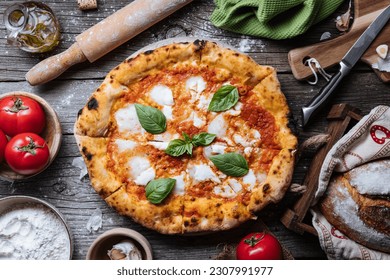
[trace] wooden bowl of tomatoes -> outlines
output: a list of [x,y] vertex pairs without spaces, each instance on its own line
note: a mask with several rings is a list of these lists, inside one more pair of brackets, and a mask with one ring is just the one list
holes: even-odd
[[58,153],[61,145],[62,137],[62,129],[57,115],[53,108],[42,98],[34,94],[26,92],[17,91],[3,94],[0,95],[0,177],[10,181],[27,179],[40,173],[46,169],[52,162]]

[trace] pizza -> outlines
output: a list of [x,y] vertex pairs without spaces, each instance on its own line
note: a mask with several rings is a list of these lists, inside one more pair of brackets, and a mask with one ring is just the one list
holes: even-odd
[[270,203],[275,203],[281,200],[291,180],[297,140],[289,128],[289,110],[286,99],[282,92],[274,68],[267,66],[261,66],[248,56],[209,41],[197,40],[191,42],[175,43],[146,51],[126,60],[110,72],[79,112],[75,127],[75,135],[78,146],[87,166],[92,186],[101,197],[120,214],[127,216],[144,226],[165,234],[174,234],[217,231],[233,228],[250,219],[256,219],[256,213]]

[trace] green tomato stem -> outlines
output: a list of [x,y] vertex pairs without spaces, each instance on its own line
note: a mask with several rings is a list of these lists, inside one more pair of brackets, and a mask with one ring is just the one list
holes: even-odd
[[8,112],[17,113],[22,110],[27,110],[30,108],[26,106],[25,107],[22,100],[18,97],[17,96],[16,100],[12,100],[14,101],[14,104],[12,108],[8,109],[5,110]]
[[257,238],[256,237],[256,233],[252,235],[249,239],[245,239],[244,242],[252,247],[253,247],[257,244],[265,237],[265,233],[264,232],[260,233],[263,234]]
[[43,146],[36,145],[33,138],[29,137],[30,140],[28,145],[20,147],[16,147],[17,150],[29,153],[33,155],[36,155],[36,149],[39,148],[44,148],[44,144]]

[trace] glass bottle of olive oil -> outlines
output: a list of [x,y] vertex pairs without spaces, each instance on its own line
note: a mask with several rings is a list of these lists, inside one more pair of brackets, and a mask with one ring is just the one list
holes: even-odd
[[58,45],[60,38],[60,30],[58,21],[49,7],[42,3],[31,1],[20,4],[15,4],[7,8],[4,15],[4,22],[8,32],[7,37],[7,42],[12,45],[16,46],[25,51],[35,53],[41,53],[51,50]]

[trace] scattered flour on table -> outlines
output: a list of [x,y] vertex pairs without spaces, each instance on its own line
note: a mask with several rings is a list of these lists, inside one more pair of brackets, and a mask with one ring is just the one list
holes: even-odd
[[45,206],[34,204],[26,204],[0,214],[0,259],[29,260],[64,260],[69,259],[70,253],[70,242],[66,227],[62,222],[50,209]]
[[89,232],[92,233],[92,231],[98,231],[102,226],[102,212],[100,208],[96,208],[90,217],[87,223],[86,227]]
[[265,45],[263,41],[259,39],[256,39],[242,38],[240,41],[238,49],[239,51],[244,53],[254,51],[258,49],[262,52],[264,51]]
[[80,169],[80,173],[79,178],[80,180],[84,178],[88,173],[86,165],[82,157],[76,157],[78,158],[74,158],[72,162],[72,166],[77,168]]

